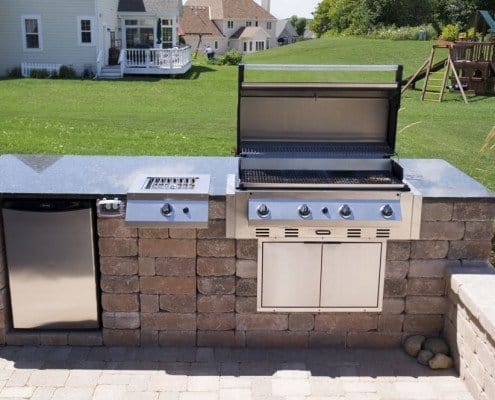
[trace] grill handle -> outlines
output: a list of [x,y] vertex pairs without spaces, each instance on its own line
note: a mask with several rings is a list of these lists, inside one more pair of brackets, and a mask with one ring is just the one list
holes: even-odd
[[357,71],[380,72],[395,72],[403,67],[400,65],[314,65],[268,64],[243,64],[244,70],[277,70],[316,71]]

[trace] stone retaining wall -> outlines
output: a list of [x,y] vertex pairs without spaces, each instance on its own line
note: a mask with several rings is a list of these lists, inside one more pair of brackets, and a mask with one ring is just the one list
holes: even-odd
[[210,201],[210,225],[208,229],[139,229],[125,227],[123,219],[98,219],[102,321],[102,332],[20,333],[11,330],[5,335],[8,344],[35,343],[106,345],[126,345],[270,347],[283,346],[294,347],[321,346],[354,347],[375,347],[398,346],[405,336],[416,333],[436,335],[442,331],[447,307],[445,268],[465,266],[462,260],[488,259],[495,204],[477,201],[471,202],[425,200],[420,241],[392,241],[388,244],[383,313],[256,313],[257,240],[234,240],[225,238],[225,202],[221,197]]
[[476,266],[472,265],[467,268],[449,270],[448,310],[445,320],[444,334],[449,343],[452,350],[452,354],[461,378],[465,381],[467,386],[475,400],[488,400],[495,399],[495,300],[494,296],[495,288],[495,269],[485,262],[484,266]]

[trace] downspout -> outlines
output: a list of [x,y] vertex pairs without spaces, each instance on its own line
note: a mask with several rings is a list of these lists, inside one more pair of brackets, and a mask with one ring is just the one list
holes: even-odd
[[[94,0],[95,19],[96,29],[96,44],[95,59],[97,63],[98,61],[98,57],[100,53],[100,20],[99,15],[98,0]],[[98,67],[96,70],[95,78],[98,78]]]

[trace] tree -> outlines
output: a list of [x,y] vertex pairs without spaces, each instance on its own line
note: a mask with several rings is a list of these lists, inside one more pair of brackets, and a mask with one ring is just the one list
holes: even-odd
[[306,29],[307,23],[307,22],[306,18],[300,17],[302,18],[298,18],[294,26],[299,37],[301,37],[303,36]]
[[332,0],[322,0],[318,5],[315,11],[312,13],[314,17],[310,25],[310,29],[315,33],[317,37],[320,37],[326,32],[330,29],[330,19],[329,12],[331,5]]
[[298,19],[298,16],[296,15],[292,15],[289,19],[289,20],[291,24],[294,28],[296,27],[296,23]]

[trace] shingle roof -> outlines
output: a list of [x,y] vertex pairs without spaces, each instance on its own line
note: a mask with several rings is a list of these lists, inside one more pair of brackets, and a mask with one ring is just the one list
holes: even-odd
[[180,25],[186,34],[199,34],[210,35],[216,37],[224,37],[213,21],[210,20],[210,11],[208,7],[202,6],[183,6],[183,15],[180,21]]
[[288,33],[294,36],[297,36],[297,32],[288,19],[284,19],[286,20],[278,20],[276,24],[276,36],[279,37],[286,28]]
[[[118,11],[121,12],[141,12],[154,13],[158,15],[165,15],[170,12],[171,8],[178,7],[180,0],[119,0]],[[178,4],[170,4],[174,2]]]
[[211,9],[211,17],[213,20],[232,19],[252,19],[273,20],[277,20],[274,16],[258,4],[253,0],[187,0],[185,4],[189,6],[209,6]]
[[259,27],[242,27],[231,36],[230,39],[234,39],[251,38],[255,36],[258,32],[262,31],[267,38],[270,36],[261,28]]

